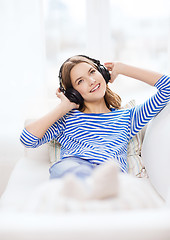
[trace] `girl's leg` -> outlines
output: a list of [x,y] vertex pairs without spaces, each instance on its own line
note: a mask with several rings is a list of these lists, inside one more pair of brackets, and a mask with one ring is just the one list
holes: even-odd
[[117,195],[118,191],[118,170],[117,165],[113,162],[107,162],[95,168],[90,176],[91,177],[81,178],[81,180],[72,174],[68,175],[64,178],[64,186],[62,190],[61,194],[65,196],[75,198],[81,200],[99,199],[103,199],[107,198],[114,197]]
[[56,163],[49,169],[50,175],[50,179],[60,178],[66,175],[71,173],[80,178],[85,178],[91,175],[94,168],[94,166],[87,161],[79,158],[74,157],[70,157],[70,158],[63,159],[63,160]]
[[63,160],[53,165],[50,169],[50,179],[63,178],[63,187],[61,191],[61,194],[68,197],[72,197],[78,199],[102,199],[115,196],[117,195],[118,187],[118,179],[117,172],[118,172],[116,164],[113,162],[108,162],[96,167],[88,162],[79,158],[75,158],[71,157]]

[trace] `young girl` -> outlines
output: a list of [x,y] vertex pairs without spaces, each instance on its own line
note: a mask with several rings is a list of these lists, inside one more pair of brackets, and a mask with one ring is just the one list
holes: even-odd
[[[94,176],[96,187],[100,185],[102,189],[98,191],[103,193],[102,197],[115,194],[115,161],[123,173],[128,173],[127,162],[127,148],[129,140],[136,134],[167,104],[170,99],[170,78],[162,74],[138,68],[124,64],[120,62],[111,62],[105,63],[105,66],[101,65],[99,61],[83,55],[78,55],[70,58],[64,62],[60,70],[59,76],[60,82],[60,89],[57,90],[57,96],[61,101],[59,105],[45,116],[30,124],[23,130],[20,139],[25,146],[35,148],[55,138],[61,145],[61,159],[50,168],[50,178],[60,178],[70,173],[78,178],[85,179],[89,176]],[[121,109],[121,100],[119,96],[111,91],[108,86],[108,82],[112,83],[120,73],[121,74],[144,82],[157,88],[157,93],[142,104],[131,109]],[[106,188],[108,188],[108,192],[104,193]],[[103,165],[103,168],[96,166]]]

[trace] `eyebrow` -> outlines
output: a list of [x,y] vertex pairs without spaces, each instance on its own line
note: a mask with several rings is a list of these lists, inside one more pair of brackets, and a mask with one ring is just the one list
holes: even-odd
[[[75,82],[75,83],[79,80],[83,78],[84,77],[80,77],[76,79]],[[94,67],[89,67],[91,68],[88,70],[88,74],[93,68]]]

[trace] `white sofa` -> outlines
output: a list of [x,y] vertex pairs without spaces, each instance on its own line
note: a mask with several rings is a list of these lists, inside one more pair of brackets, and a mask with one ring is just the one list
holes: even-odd
[[146,130],[142,148],[142,157],[151,183],[163,200],[164,204],[162,208],[154,209],[154,208],[112,211],[90,211],[86,212],[80,211],[76,211],[48,213],[37,212],[21,211],[20,206],[23,206],[24,199],[29,199],[38,186],[48,181],[49,177],[49,153],[47,143],[37,149],[25,149],[25,154],[23,158],[18,161],[11,175],[7,186],[1,198],[0,207],[0,240],[12,240],[29,239],[40,240],[51,239],[49,240],[58,239],[62,240],[71,239],[78,240],[89,239],[108,240],[112,239],[121,240],[125,239],[134,240],[138,239],[153,240],[166,240],[170,239],[170,205],[169,200],[170,178],[169,170],[170,166],[170,104],[168,104],[150,123]]

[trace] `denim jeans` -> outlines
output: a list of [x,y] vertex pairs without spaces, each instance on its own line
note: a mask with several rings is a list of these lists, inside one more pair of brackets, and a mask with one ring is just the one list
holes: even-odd
[[66,158],[61,160],[62,161],[57,162],[51,166],[49,170],[50,174],[50,179],[60,178],[69,173],[75,174],[77,177],[81,178],[85,178],[91,175],[95,165],[92,164],[85,160],[81,159],[77,157],[70,157]]

